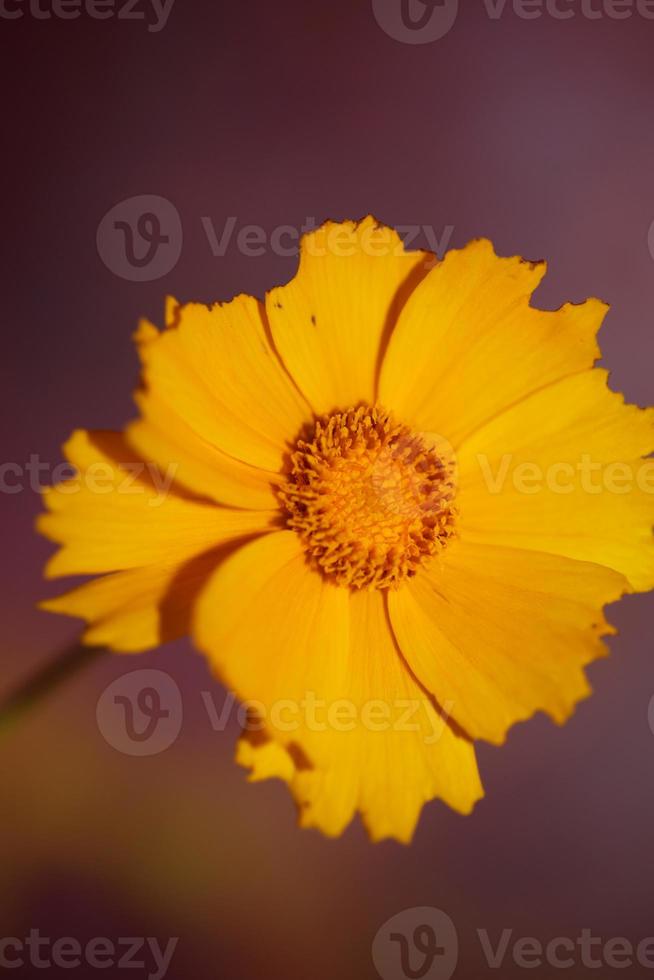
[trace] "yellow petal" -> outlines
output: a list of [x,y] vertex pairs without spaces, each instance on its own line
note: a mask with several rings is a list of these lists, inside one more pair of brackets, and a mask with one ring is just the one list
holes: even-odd
[[327,833],[341,832],[334,801],[352,802],[361,815],[372,841],[390,837],[409,843],[424,804],[437,797],[459,812],[468,813],[483,794],[472,743],[456,734],[435,707],[431,697],[418,685],[399,655],[390,630],[383,595],[377,590],[353,592],[350,605],[351,633],[347,702],[356,708],[357,728],[340,733],[330,768],[299,771],[292,786],[301,808],[301,823],[306,826],[315,826]]
[[303,547],[294,531],[279,531],[259,538],[239,549],[219,567],[199,597],[195,610],[193,634],[198,647],[206,653],[223,682],[243,700],[258,702],[266,707],[267,719],[279,740],[285,744],[301,744],[314,763],[329,757],[326,740],[310,728],[304,705],[313,696],[335,701],[346,687],[349,625],[347,591],[332,586],[306,566]]
[[405,587],[388,595],[391,623],[403,654],[414,673],[440,704],[470,736],[501,744],[510,726],[542,709],[560,724],[568,718],[577,702],[591,692],[582,667],[606,652],[601,636],[611,631],[604,618],[601,608],[629,589],[625,579],[610,569],[553,555],[459,542],[449,545],[441,562],[435,562]]
[[176,482],[195,493],[229,506],[257,509],[271,509],[278,506],[273,487],[279,480],[276,474],[249,465],[224,453],[199,437],[183,420],[177,412],[152,391],[147,394],[137,393],[136,399],[143,416],[127,426],[126,439],[142,458],[156,462],[161,470],[174,467]]
[[607,389],[607,372],[594,368],[539,391],[489,423],[463,444],[458,453],[460,487],[457,498],[462,532],[468,540],[550,552],[611,567],[624,574],[637,591],[654,587],[654,461],[642,459],[654,449],[654,411],[624,404],[622,396]]
[[274,472],[281,468],[283,455],[309,417],[308,408],[284,370],[268,338],[261,304],[249,296],[239,296],[230,303],[208,307],[201,304],[190,304],[177,308],[173,325],[155,337],[147,327],[136,334],[143,362],[145,391],[142,401],[146,414],[156,421],[156,403],[150,411],[147,401],[150,396],[176,413],[197,436],[195,449],[203,441],[221,452],[251,465]]
[[374,403],[379,365],[388,336],[407,297],[434,260],[434,256],[424,252],[406,252],[397,231],[380,225],[370,216],[360,222],[327,223],[302,239],[298,273],[288,285],[274,289],[266,297],[266,308],[276,346],[289,371],[317,414],[351,407],[363,402]]
[[223,551],[218,549],[183,562],[160,564],[143,568],[134,568],[99,577],[61,596],[41,602],[38,606],[45,610],[84,619],[89,625],[83,636],[83,642],[89,645],[106,646],[116,651],[132,653],[150,649],[189,633],[191,611],[196,595],[221,559]]
[[[208,653],[223,680],[244,700],[254,702],[266,723],[267,737],[246,735],[237,754],[241,763],[252,768],[256,779],[271,775],[290,781],[303,826],[316,826],[331,837],[341,833],[359,809],[373,840],[390,836],[407,842],[411,838],[423,803],[438,796],[460,812],[468,812],[482,794],[472,744],[454,733],[406,668],[393,643],[382,596],[378,591],[351,593],[329,585],[306,566],[298,544],[291,532],[278,532],[240,549],[218,569],[198,602],[194,633],[199,646]],[[284,751],[269,748],[273,739]],[[290,778],[289,759],[294,763],[294,775]]]
[[288,783],[293,779],[296,771],[292,758],[284,747],[264,733],[258,734],[251,732],[246,732],[238,739],[235,757],[235,762],[250,771],[247,781],[256,782],[272,778],[278,778]]
[[379,396],[381,403],[392,408],[396,415],[419,430],[440,433],[456,446],[480,425],[536,389],[572,373],[591,367],[600,352],[594,338],[608,307],[594,299],[578,306],[568,304],[556,312],[543,312],[529,306],[530,297],[545,273],[545,264],[528,263],[518,258],[497,258],[489,241],[479,240],[460,250],[450,251],[409,297],[392,335],[382,369]]
[[74,434],[64,448],[67,457],[78,472],[77,476],[46,490],[44,498],[49,511],[38,519],[38,529],[47,537],[63,546],[49,562],[45,573],[50,576],[107,572],[159,563],[175,563],[228,541],[243,539],[270,528],[277,519],[277,512],[233,510],[198,501],[181,493],[170,480],[172,474],[159,471],[136,457],[120,433],[104,432],[92,433],[80,430]]

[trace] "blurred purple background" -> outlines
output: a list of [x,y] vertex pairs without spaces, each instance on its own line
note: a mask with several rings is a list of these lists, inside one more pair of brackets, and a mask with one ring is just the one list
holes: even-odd
[[[550,272],[536,298],[547,308],[598,294],[613,305],[600,337],[613,386],[641,405],[652,401],[654,262],[647,243],[654,212],[654,19],[587,17],[573,1],[574,18],[523,18],[508,3],[501,17],[491,18],[482,1],[463,4],[452,30],[434,43],[406,44],[382,31],[370,3],[255,0],[230,4],[176,0],[163,30],[149,31],[143,20],[38,18],[19,0],[7,0],[20,19],[1,18],[4,124],[2,458],[24,468],[34,453],[53,470],[64,439],[75,426],[118,428],[131,416],[137,364],[130,337],[141,314],[161,322],[164,295],[209,301],[244,292],[256,294],[293,276],[296,260],[269,247],[256,258],[236,243],[239,230],[252,223],[265,230],[373,213],[386,223],[429,227],[414,243],[461,245],[474,236],[489,235],[500,253],[549,259]],[[231,760],[237,725],[214,732],[201,693],[209,691],[219,708],[225,695],[186,642],[134,659],[106,656],[2,737],[0,936],[26,937],[31,927],[50,937],[179,936],[168,977],[243,980],[264,976],[325,980],[375,977],[370,944],[384,920],[406,908],[434,905],[450,915],[459,933],[461,980],[490,976],[475,930],[486,928],[495,944],[504,927],[521,936],[576,938],[585,926],[604,938],[654,936],[651,833],[654,822],[654,737],[647,722],[654,688],[651,652],[652,597],[626,599],[610,616],[620,629],[611,657],[590,669],[596,692],[563,730],[540,718],[514,729],[504,749],[479,749],[487,797],[470,818],[460,818],[437,802],[425,809],[413,846],[370,845],[357,824],[338,842],[296,828],[288,791],[276,782],[251,786]],[[32,532],[40,498],[31,489],[10,493],[2,493],[2,693],[76,637],[77,623],[35,611],[35,600],[62,587],[42,582],[41,566],[53,549]],[[166,752],[147,758],[127,757],[106,742],[96,724],[96,702],[110,681],[139,666],[170,672],[182,690],[185,716],[180,736]],[[139,195],[160,195],[177,208],[184,234],[179,262],[155,281],[131,282],[104,265],[95,243],[100,220],[120,201]],[[213,255],[205,228],[210,221],[219,239],[229,219],[237,224],[224,255]],[[92,977],[99,971],[81,967],[47,974]],[[507,954],[501,978],[524,975]],[[535,977],[558,975],[546,966],[531,971]],[[44,974],[25,965],[20,977]]]

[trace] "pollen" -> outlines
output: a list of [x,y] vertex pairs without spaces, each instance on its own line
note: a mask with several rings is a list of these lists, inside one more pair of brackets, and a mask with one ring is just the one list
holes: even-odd
[[288,515],[287,526],[299,533],[311,564],[337,585],[353,588],[395,589],[445,547],[455,531],[455,486],[453,462],[434,445],[434,440],[398,422],[380,406],[361,406],[319,418],[307,440],[300,439],[291,457],[291,472],[279,492]]

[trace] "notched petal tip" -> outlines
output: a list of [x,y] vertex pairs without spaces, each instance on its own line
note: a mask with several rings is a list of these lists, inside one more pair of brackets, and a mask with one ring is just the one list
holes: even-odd
[[139,350],[156,340],[160,335],[159,329],[149,320],[143,318],[139,320],[137,327],[132,336],[133,341]]
[[178,325],[179,320],[183,304],[171,295],[167,295],[165,301],[165,324],[166,328],[172,328]]
[[518,255],[503,255],[498,252],[492,240],[484,237],[478,237],[467,242],[462,248],[449,249],[444,258],[445,261],[451,256],[465,256],[479,260],[494,261],[504,266],[510,278],[518,278],[525,277],[531,285],[531,293],[535,290],[548,271],[548,264],[546,259],[530,260]]
[[303,233],[300,240],[300,267],[306,263],[307,258],[319,257],[325,253],[346,258],[361,254],[383,257],[396,256],[421,255],[433,261],[438,258],[431,252],[407,247],[397,228],[378,219],[371,213],[359,219],[338,221],[331,219],[325,220],[322,224]]
[[[141,318],[132,336],[133,341],[139,350],[145,348],[160,337],[162,332],[154,323],[146,318]],[[163,332],[178,327],[184,305],[173,296],[167,294],[164,305],[164,321]]]
[[90,434],[88,430],[81,428],[76,428],[71,433],[67,440],[62,445],[62,452],[65,458],[73,464],[79,449],[88,447],[90,439]]

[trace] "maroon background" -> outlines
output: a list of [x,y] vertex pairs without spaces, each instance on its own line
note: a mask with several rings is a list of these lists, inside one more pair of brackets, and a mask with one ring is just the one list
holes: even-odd
[[[487,234],[502,253],[549,259],[550,273],[537,298],[546,306],[599,294],[613,305],[600,337],[613,385],[639,404],[652,401],[654,266],[646,238],[654,215],[652,98],[654,21],[520,19],[509,8],[500,20],[489,19],[481,3],[466,3],[451,33],[436,43],[416,47],[393,41],[378,27],[369,3],[349,0],[218,3],[177,0],[165,30],[153,35],[141,22],[0,19],[4,130],[2,358],[3,459],[25,465],[31,452],[55,466],[62,441],[75,426],[119,427],[130,417],[137,362],[129,338],[141,314],[160,320],[164,294],[207,301],[265,289],[292,276],[296,260],[273,255],[246,257],[233,244],[222,259],[212,256],[199,218],[209,215],[219,230],[229,216],[265,227],[373,213],[387,223],[454,226],[453,246]],[[2,740],[0,936],[25,936],[32,926],[48,936],[181,936],[169,975],[173,980],[273,976],[325,980],[373,977],[370,942],[385,919],[408,906],[437,905],[455,920],[461,944],[460,979],[487,976],[473,929],[513,928],[517,935],[576,937],[585,925],[606,938],[653,936],[654,739],[646,713],[654,687],[651,654],[652,598],[626,600],[611,616],[620,628],[612,657],[590,669],[596,692],[562,731],[540,718],[514,729],[504,749],[479,749],[487,798],[467,820],[434,803],[425,810],[413,847],[369,844],[358,824],[336,843],[295,828],[288,792],[276,783],[250,787],[231,761],[234,731],[212,732],[199,693],[220,690],[185,642],[134,661],[108,657],[72,682]],[[42,583],[41,567],[51,548],[32,533],[39,497],[29,491],[1,496],[3,691],[76,636],[76,623],[34,611],[35,599],[57,589]],[[121,756],[103,741],[94,719],[101,690],[127,667],[159,666],[179,680],[187,714],[182,736],[168,752],[146,760]],[[176,205],[185,230],[182,257],[171,273],[156,282],[133,283],[113,275],[98,258],[97,225],[114,203],[139,194],[160,194]],[[94,970],[62,971],[62,976],[95,976]]]

